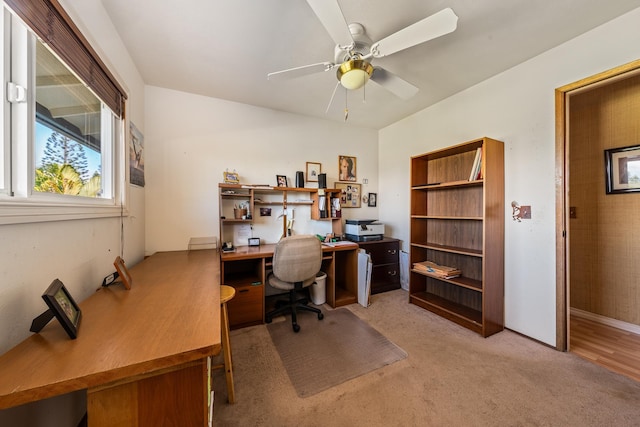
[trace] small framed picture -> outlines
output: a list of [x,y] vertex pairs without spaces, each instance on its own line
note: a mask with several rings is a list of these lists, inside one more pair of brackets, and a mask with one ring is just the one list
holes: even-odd
[[639,145],[606,150],[604,152],[605,156],[606,190],[606,194],[612,194],[634,192],[640,191],[640,146]]
[[340,155],[339,158],[339,181],[356,182],[356,157]]
[[277,187],[287,187],[287,177],[284,175],[276,175],[277,185]]
[[117,256],[114,262],[114,265],[117,271],[119,276],[122,280],[124,286],[127,290],[131,290],[132,279],[128,269],[127,268],[123,259],[119,256]]
[[377,205],[377,193],[369,193],[368,198],[368,207],[376,207]]
[[318,182],[318,176],[321,172],[321,163],[310,162],[306,162],[306,181],[309,182]]
[[224,179],[224,183],[231,184],[239,184],[239,176],[237,172],[230,172],[226,171],[224,172],[223,173]]
[[77,338],[79,325],[81,317],[81,311],[76,303],[64,285],[59,279],[55,279],[47,289],[42,296],[51,311],[61,324],[71,339]]
[[250,238],[248,238],[248,245],[251,246],[260,246],[260,238],[252,237]]
[[341,208],[361,208],[361,184],[353,184],[349,183],[335,182],[335,188],[341,190],[340,200],[341,202]]

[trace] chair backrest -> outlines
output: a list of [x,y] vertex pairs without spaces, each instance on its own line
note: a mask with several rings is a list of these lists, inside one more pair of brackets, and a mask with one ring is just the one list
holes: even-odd
[[273,274],[280,280],[291,283],[304,281],[315,276],[320,271],[322,260],[322,251],[321,244],[317,237],[312,235],[298,235],[283,238],[278,242],[274,251],[273,260]]

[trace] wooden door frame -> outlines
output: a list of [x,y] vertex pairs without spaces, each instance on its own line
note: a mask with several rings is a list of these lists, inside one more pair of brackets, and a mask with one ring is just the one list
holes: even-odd
[[596,85],[607,84],[618,79],[627,77],[629,73],[635,73],[640,72],[640,59],[555,89],[555,136],[556,142],[555,151],[556,165],[555,169],[556,195],[556,349],[566,352],[569,348],[569,317],[570,313],[569,294],[569,247],[568,210],[567,205],[569,201],[568,175],[569,167],[568,163],[569,153],[568,116],[570,95],[574,92]]

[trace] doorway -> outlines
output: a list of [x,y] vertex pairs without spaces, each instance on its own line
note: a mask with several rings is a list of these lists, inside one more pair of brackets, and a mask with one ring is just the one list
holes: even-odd
[[[557,261],[556,272],[556,348],[566,351],[571,349],[571,307],[577,306],[598,313],[604,313],[604,317],[625,318],[624,288],[617,300],[602,283],[614,288],[625,280],[618,280],[612,283],[608,276],[603,276],[601,263],[611,265],[621,260],[615,259],[606,260],[618,254],[605,251],[612,244],[619,245],[610,233],[616,233],[624,239],[626,231],[620,225],[625,223],[624,216],[629,210],[627,204],[631,199],[636,204],[640,198],[640,194],[633,194],[634,199],[625,198],[629,195],[605,195],[605,165],[603,153],[604,149],[640,144],[638,140],[628,136],[639,134],[636,127],[638,110],[627,112],[624,107],[617,113],[593,118],[588,115],[598,102],[608,103],[617,96],[617,90],[622,98],[634,92],[628,90],[627,85],[640,94],[640,60],[622,66],[556,89],[556,257]],[[623,120],[633,122],[629,133],[611,132],[612,128],[617,130],[616,123]],[[571,126],[572,121],[580,120],[581,108],[585,117],[584,126]],[[602,218],[611,214],[620,216],[613,221],[602,221]],[[637,324],[638,320],[631,315],[631,322]],[[577,289],[575,283],[581,284]],[[617,309],[619,313],[612,314]]]

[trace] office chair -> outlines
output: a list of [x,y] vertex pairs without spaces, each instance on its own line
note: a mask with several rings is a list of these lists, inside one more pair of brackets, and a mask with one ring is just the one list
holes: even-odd
[[292,326],[295,333],[299,332],[300,327],[297,323],[297,310],[303,310],[317,313],[318,320],[322,320],[324,316],[320,309],[308,306],[308,298],[297,299],[297,292],[315,283],[316,274],[320,271],[322,260],[321,242],[314,235],[300,235],[282,238],[277,244],[273,254],[272,271],[268,278],[268,284],[275,288],[289,291],[289,300],[276,302],[276,309],[266,314],[266,322],[271,323],[273,317],[282,314],[292,313]]

